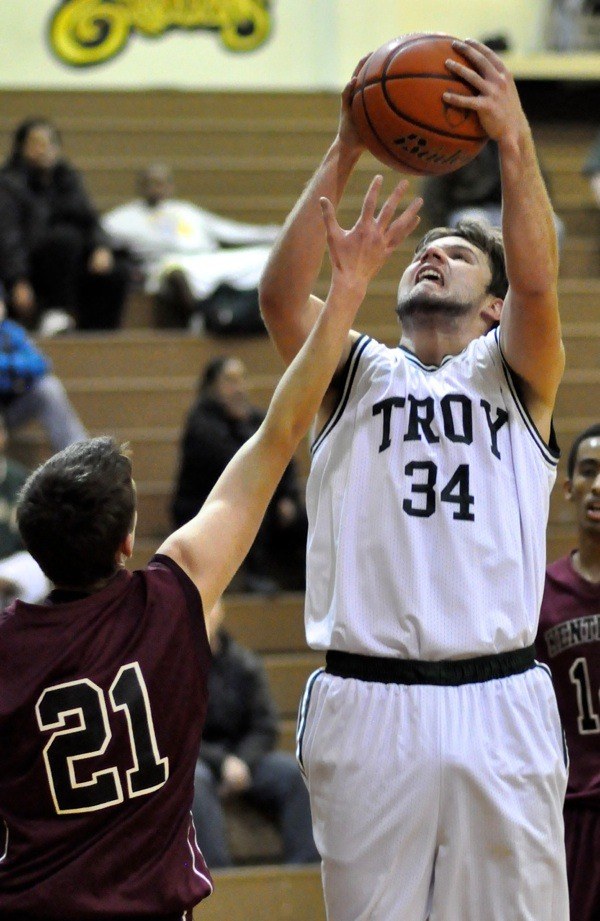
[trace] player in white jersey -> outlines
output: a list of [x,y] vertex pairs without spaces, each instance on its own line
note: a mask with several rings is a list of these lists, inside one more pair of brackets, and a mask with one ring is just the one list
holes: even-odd
[[[326,651],[327,666],[311,677],[300,708],[297,750],[309,787],[316,845],[321,853],[325,899],[331,921],[568,921],[568,907],[562,822],[567,760],[553,688],[547,671],[535,663],[533,648],[544,576],[546,520],[558,454],[552,433],[552,412],[564,365],[557,297],[558,256],[552,211],[538,166],[533,140],[513,79],[498,56],[476,41],[456,45],[470,65],[447,61],[449,71],[479,91],[474,98],[446,92],[447,105],[475,109],[487,134],[499,143],[503,186],[502,237],[477,223],[438,229],[425,236],[399,283],[397,311],[402,325],[401,345],[393,350],[353,331],[317,421],[307,493],[309,520],[306,622],[309,645]],[[323,308],[312,294],[326,246],[319,205],[322,195],[337,205],[363,149],[348,113],[354,78],[344,90],[338,134],[284,226],[261,283],[262,313],[280,354],[290,362]]]

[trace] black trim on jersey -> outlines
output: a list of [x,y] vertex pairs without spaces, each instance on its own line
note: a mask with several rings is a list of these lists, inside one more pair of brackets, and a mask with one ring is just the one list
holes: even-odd
[[522,673],[536,666],[534,645],[507,652],[457,660],[426,661],[422,660],[406,660],[362,655],[329,649],[326,654],[326,672],[335,676],[385,684],[456,686],[473,683],[480,683],[503,678]]
[[445,355],[439,365],[426,365],[410,350],[404,345],[400,344],[399,347],[410,361],[422,370],[430,373],[438,371],[448,363],[463,353],[467,349],[464,349],[455,355]]
[[553,422],[551,422],[550,438],[547,445],[539,432],[519,394],[517,385],[516,374],[511,368],[505,357],[501,346],[497,327],[494,334],[500,353],[504,372],[509,388],[522,418],[532,436],[534,441],[547,463],[556,467],[561,454],[556,437]]
[[312,692],[315,683],[317,679],[326,669],[320,668],[309,677],[299,708],[296,733],[296,758],[302,774],[306,776],[303,762],[302,751],[302,747],[306,725],[306,719]]
[[[563,759],[565,767],[568,771],[569,767],[569,754],[566,735],[561,719],[561,730],[563,754]],[[536,660],[535,667],[542,670],[548,677],[553,684],[553,679],[551,669],[546,663]]]
[[149,562],[151,563],[157,562],[168,567],[176,577],[184,594],[196,644],[196,649],[201,662],[205,661],[207,655],[212,661],[212,655],[208,638],[207,630],[202,601],[199,591],[189,576],[173,559],[166,555],[156,553]]
[[313,454],[340,419],[347,404],[358,367],[359,360],[367,344],[371,341],[371,337],[362,334],[353,344],[346,363],[338,377],[341,394],[328,419],[314,441],[310,448],[310,453]]

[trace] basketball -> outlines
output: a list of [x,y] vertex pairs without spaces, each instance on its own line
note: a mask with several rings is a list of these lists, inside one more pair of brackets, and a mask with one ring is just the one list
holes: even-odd
[[448,57],[473,66],[451,46],[455,37],[440,33],[416,33],[398,37],[381,46],[370,55],[359,71],[351,104],[352,119],[363,142],[371,153],[384,164],[402,172],[417,174],[444,174],[460,168],[476,156],[488,140],[475,113],[446,104],[441,95],[446,91],[469,95],[478,95],[473,88],[447,69],[445,62]]

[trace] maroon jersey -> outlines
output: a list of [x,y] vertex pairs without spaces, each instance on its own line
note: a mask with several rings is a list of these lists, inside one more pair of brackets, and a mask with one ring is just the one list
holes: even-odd
[[67,601],[54,592],[55,603],[32,605],[17,601],[0,615],[0,918],[85,920],[180,915],[209,894],[213,887],[196,840],[191,817],[194,772],[207,705],[207,677],[211,657],[199,594],[189,577],[168,557],[157,555],[145,570],[130,573],[122,569],[101,591]]
[[538,658],[548,664],[551,670],[570,756],[569,778],[566,799],[600,809],[600,587],[585,580],[574,570],[570,555],[548,565],[536,646]]

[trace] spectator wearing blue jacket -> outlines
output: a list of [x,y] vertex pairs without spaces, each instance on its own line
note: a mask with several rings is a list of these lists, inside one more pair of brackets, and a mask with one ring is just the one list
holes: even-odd
[[17,322],[6,318],[4,291],[0,285],[0,410],[9,433],[32,420],[38,421],[44,429],[53,450],[60,451],[72,442],[87,438],[87,432],[70,401],[63,385],[52,372],[50,360],[37,349],[24,330]]

